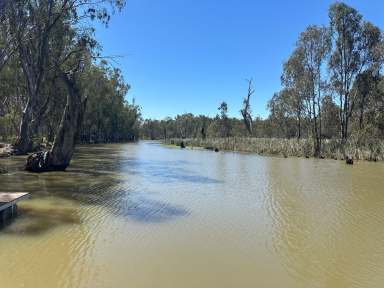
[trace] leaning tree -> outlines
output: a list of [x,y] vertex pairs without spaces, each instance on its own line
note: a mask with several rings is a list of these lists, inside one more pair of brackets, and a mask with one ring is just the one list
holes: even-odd
[[[32,144],[32,131],[39,125],[39,121],[45,111],[51,95],[43,95],[42,90],[43,83],[52,71],[51,63],[48,62],[53,56],[53,50],[52,40],[58,32],[59,28],[63,26],[73,28],[74,33],[84,33],[80,30],[88,29],[92,29],[92,25],[90,20],[99,20],[104,23],[108,23],[110,19],[110,13],[116,9],[120,9],[125,5],[125,0],[43,0],[39,1],[23,0],[14,0],[7,3],[5,11],[7,21],[2,22],[2,31],[9,31],[15,42],[15,53],[21,66],[27,86],[26,104],[23,110],[19,128],[18,136],[14,145],[15,152],[19,154],[25,154],[31,150]],[[69,56],[75,52],[68,51],[67,55]],[[71,35],[61,34],[64,38]],[[66,57],[64,63],[71,57]],[[64,50],[68,47],[62,47]]]
[[[98,45],[93,36],[94,31],[93,27],[81,25],[86,18],[94,19],[96,18],[106,24],[110,18],[106,7],[101,5],[108,3],[120,9],[124,6],[124,1],[116,0],[94,2],[81,0],[68,0],[56,1],[50,0],[46,3],[53,3],[52,13],[55,24],[49,32],[49,36],[44,49],[45,57],[44,63],[39,66],[44,72],[38,71],[42,81],[48,72],[56,76],[52,78],[59,82],[66,92],[66,102],[58,130],[55,135],[53,145],[50,150],[32,154],[27,158],[26,170],[37,172],[64,170],[68,167],[74,151],[75,143],[79,132],[86,103],[86,96],[80,84],[83,72],[89,69],[95,58],[99,56],[97,49]],[[40,108],[46,105],[40,105],[36,108],[36,103],[42,103],[55,97],[55,95],[47,95],[48,99],[42,101],[37,94],[29,93],[29,97],[28,102],[33,101],[29,114],[24,112],[20,127],[24,126],[25,114],[27,114],[29,127],[25,129],[31,132],[31,124],[36,123],[43,112]],[[27,133],[27,142],[30,141],[30,134]],[[23,136],[21,132],[17,141]]]

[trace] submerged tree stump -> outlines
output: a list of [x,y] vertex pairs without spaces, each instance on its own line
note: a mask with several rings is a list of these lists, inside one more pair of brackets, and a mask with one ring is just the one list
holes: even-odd
[[38,172],[38,173],[47,171],[51,171],[53,170],[50,164],[50,156],[49,158],[50,152],[48,151],[40,151],[29,156],[26,161],[25,170],[33,172]]
[[354,161],[352,157],[348,156],[346,158],[346,164],[349,165],[353,165],[354,163]]

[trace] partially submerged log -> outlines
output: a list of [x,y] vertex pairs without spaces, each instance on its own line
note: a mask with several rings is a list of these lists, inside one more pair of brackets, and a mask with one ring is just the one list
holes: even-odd
[[42,172],[55,170],[53,166],[51,164],[49,154],[50,156],[50,151],[42,151],[34,153],[27,158],[27,160],[25,168],[27,171],[38,172]]
[[219,149],[217,147],[207,146],[203,148],[207,149],[205,150],[210,150],[215,152],[219,152]]

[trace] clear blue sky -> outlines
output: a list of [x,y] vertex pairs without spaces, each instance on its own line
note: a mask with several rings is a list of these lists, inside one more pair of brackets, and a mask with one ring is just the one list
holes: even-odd
[[[247,85],[245,78],[254,78],[255,93],[251,103],[254,115],[267,116],[266,103],[280,87],[280,78],[283,62],[291,53],[299,33],[311,24],[327,24],[328,20],[327,12],[330,4],[335,1],[319,0],[260,1],[252,0],[128,0],[124,10],[114,16],[108,28],[99,27],[96,35],[103,47],[103,55],[118,55],[124,57],[117,60],[127,82],[131,84],[132,88],[128,95],[128,99],[135,97],[137,103],[142,107],[143,117],[160,119],[187,112],[214,116],[221,101],[227,101],[230,115],[238,117],[242,99],[246,95]],[[384,29],[384,0],[350,0],[345,2],[360,11],[366,19]]]

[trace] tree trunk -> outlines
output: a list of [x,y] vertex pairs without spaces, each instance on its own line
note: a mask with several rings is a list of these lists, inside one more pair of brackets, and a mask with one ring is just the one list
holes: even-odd
[[247,131],[250,137],[252,137],[253,132],[252,129],[252,121],[248,115],[244,115],[243,113],[243,121]]
[[69,166],[71,158],[72,158],[75,146],[75,142],[79,131],[86,103],[86,101],[82,102],[80,92],[73,77],[63,74],[62,77],[68,89],[67,101],[61,121],[58,131],[55,137],[54,143],[50,151],[35,153],[28,157],[25,169],[32,172],[63,171]]
[[[14,146],[14,149],[17,154],[25,154],[31,150],[32,146],[31,133],[33,129],[30,127],[32,123],[33,118],[38,101],[40,88],[45,70],[44,68],[48,57],[48,43],[52,21],[52,11],[54,4],[54,0],[50,0],[46,3],[39,3],[41,9],[45,7],[42,5],[48,5],[48,12],[46,20],[42,25],[43,30],[39,30],[38,37],[29,39],[26,41],[23,34],[16,30],[16,45],[20,59],[20,63],[27,81],[28,99],[27,105],[22,116],[18,138]],[[26,21],[26,19],[19,19],[20,16],[17,11],[13,17],[15,19],[10,19],[13,26],[16,27],[20,21]],[[43,113],[44,105],[38,114]],[[17,10],[19,8],[13,7]]]
[[25,56],[25,52],[19,46],[21,63],[23,68],[24,74],[27,80],[28,101],[22,115],[19,131],[18,137],[14,146],[15,154],[21,155],[26,154],[30,151],[32,147],[31,132],[32,132],[31,125],[33,118],[34,110],[36,106],[38,95],[39,85],[37,81],[37,77],[29,66],[27,57]]
[[300,140],[301,138],[301,113],[299,110],[296,114],[297,120],[297,139]]
[[14,145],[13,144],[13,149],[17,155],[22,155],[27,153],[31,149],[32,145],[32,143],[30,135],[30,127],[29,123],[32,118],[32,108],[31,101],[29,100],[23,112],[21,121],[19,129],[19,134]]
[[205,127],[202,127],[201,132],[202,139],[205,140],[206,138],[206,134]]

